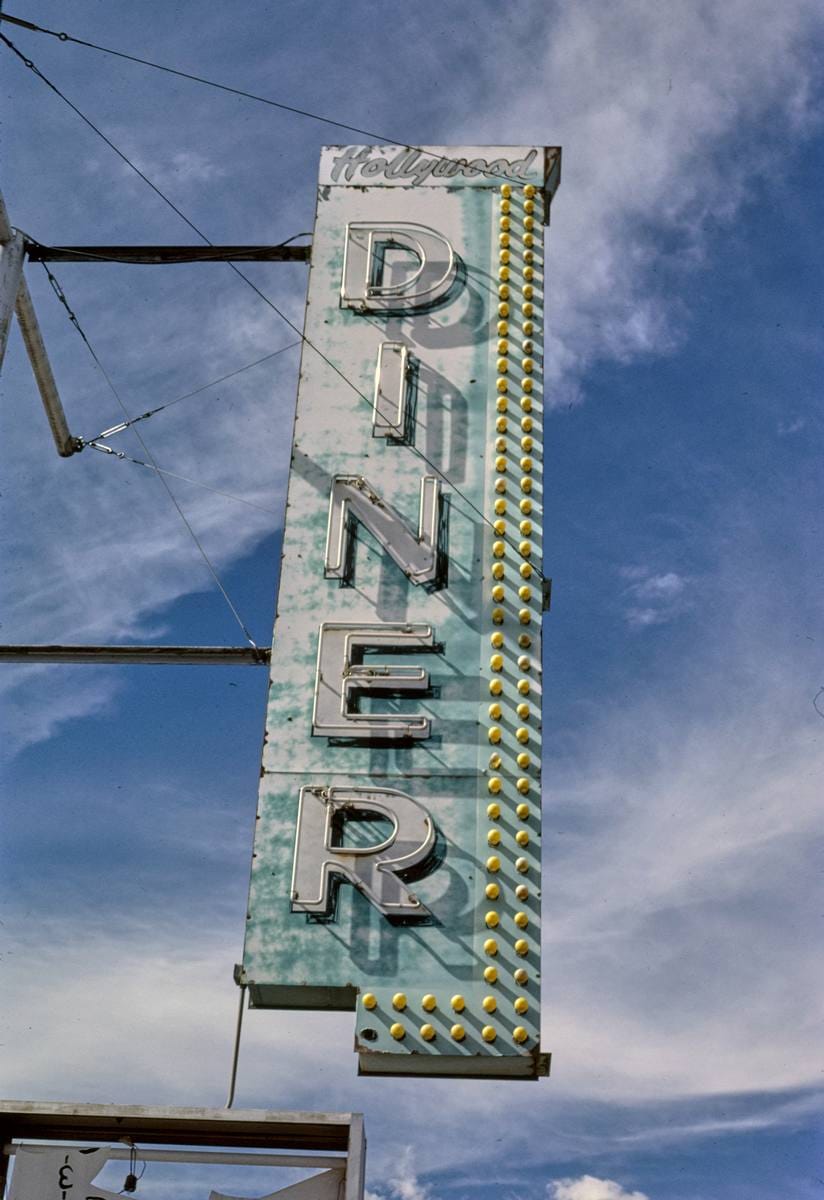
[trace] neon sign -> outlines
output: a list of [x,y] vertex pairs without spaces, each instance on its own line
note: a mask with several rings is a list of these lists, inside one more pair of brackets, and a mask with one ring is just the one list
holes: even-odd
[[533,147],[329,147],[323,151],[288,499],[246,940],[239,981],[247,984],[253,1008],[354,1008],[360,1072],[535,1078],[547,1068],[539,1047],[540,965],[540,807],[542,555],[542,229],[559,176],[559,151]]

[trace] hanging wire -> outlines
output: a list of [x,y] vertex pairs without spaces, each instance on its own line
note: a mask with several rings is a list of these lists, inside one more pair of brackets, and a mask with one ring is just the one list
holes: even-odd
[[[84,121],[117,155],[128,166],[208,245],[214,245],[202,230],[182,212],[176,204],[156,185],[54,84],[4,35],[0,32],[0,40],[8,46],[18,58]],[[228,267],[254,291],[257,296],[270,308],[295,332],[302,342],[315,352],[362,401],[372,407],[372,400],[316,345],[305,334],[257,285],[232,262],[227,262]],[[493,529],[493,523],[473,501],[417,446],[410,446],[412,450],[446,483],[489,528]],[[509,535],[505,534],[501,538],[513,547],[517,544]],[[543,582],[546,576],[536,567],[534,572]]]
[[81,439],[84,445],[90,445],[94,442],[100,442],[183,401],[221,383],[274,358],[300,344],[300,340],[296,340],[268,354],[177,397],[146,412],[105,430],[98,434],[92,439]]
[[[260,655],[260,650],[223,584],[214,565],[184,512],[165,477],[165,473],[159,468],[139,429],[134,429],[134,433],[141,445],[145,454],[201,555],[214,581],[247,641],[256,654]],[[46,267],[46,273],[50,284],[61,305],[65,308],[69,319],[83,341],[125,416],[129,420],[129,413],[116,387],[90,342],[77,317],[69,304],[64,291],[52,272]]]
[[83,446],[109,455],[118,460],[128,462],[148,469],[158,474],[182,481],[218,495],[276,517],[281,516],[277,512],[264,506],[199,481],[187,476],[164,469],[132,457],[121,451],[116,450],[95,440],[83,442]]
[[[314,112],[206,78],[72,36],[64,32],[55,31],[7,14],[0,14],[0,20],[4,20],[28,30],[53,36],[62,42],[69,42],[148,67],[166,73],[300,116],[304,117],[373,139],[380,143],[398,146],[402,149],[424,153],[439,161],[453,163],[453,159],[398,140],[377,132],[361,128]],[[507,176],[504,172],[482,171],[478,172],[519,186],[524,181]]]

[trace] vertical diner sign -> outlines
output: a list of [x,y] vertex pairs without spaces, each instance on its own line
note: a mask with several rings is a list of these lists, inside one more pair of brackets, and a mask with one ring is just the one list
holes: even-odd
[[560,172],[560,150],[537,147],[444,147],[357,146],[323,148],[290,476],[244,958],[237,976],[258,1008],[355,1009],[360,1073],[534,1078],[546,1068],[539,1050],[541,737],[542,499],[543,228]]

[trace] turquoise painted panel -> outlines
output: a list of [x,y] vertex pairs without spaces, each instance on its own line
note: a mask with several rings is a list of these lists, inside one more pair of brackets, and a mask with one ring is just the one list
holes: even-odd
[[[323,151],[295,425],[242,979],[258,1007],[357,1007],[357,1040],[362,1071],[536,1074],[539,1007],[541,646],[542,229],[545,207],[557,179],[557,157],[536,148],[423,148],[418,159],[400,158],[403,147],[331,147]],[[436,849],[413,890],[431,914],[425,923],[394,924],[348,882],[340,883],[333,914],[322,919],[292,910],[291,881],[300,788],[309,787],[394,787],[425,806],[437,829]],[[430,737],[401,743],[312,736],[319,628],[323,622],[432,625],[435,651],[374,655],[374,662],[425,667],[431,684],[425,696],[378,694],[362,701],[361,712],[424,713],[431,721]],[[352,222],[418,224],[447,239],[457,256],[457,279],[444,302],[401,312],[360,312],[340,304],[347,226]],[[350,585],[323,577],[330,490],[337,475],[360,476],[416,530],[422,475],[441,479],[447,574],[437,591],[414,586],[363,524],[356,525]],[[410,357],[411,434],[403,443],[372,435],[374,373],[381,342],[404,343]],[[377,282],[407,278],[411,259],[400,252]],[[514,182],[480,172],[479,162],[499,172],[507,161]]]

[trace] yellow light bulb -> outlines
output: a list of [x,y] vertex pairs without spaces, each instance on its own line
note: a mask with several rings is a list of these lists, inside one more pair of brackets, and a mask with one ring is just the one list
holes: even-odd
[[494,461],[495,470],[499,473],[505,472],[507,468],[507,460],[505,455],[498,455]]
[[519,544],[519,552],[522,556],[527,557],[531,556],[532,550],[531,543],[527,540],[522,540]]
[[421,1005],[424,1010],[428,1012],[435,1010],[437,1004],[436,997],[432,994],[427,994],[422,997]]
[[521,428],[528,433],[533,429],[534,421],[531,416],[523,416],[520,421]]
[[532,379],[527,377],[521,380],[521,387],[524,392],[530,393],[533,391],[534,383]]
[[489,778],[487,785],[489,793],[495,795],[500,793],[502,786],[502,780],[497,776],[493,776]]
[[496,802],[492,802],[487,805],[487,815],[489,819],[496,820],[500,818],[501,812],[500,806]]
[[491,590],[492,599],[497,602],[503,601],[505,594],[505,589],[503,585],[499,583],[494,585]]
[[499,357],[496,362],[496,369],[499,374],[505,374],[508,370],[508,359],[504,357]]
[[436,1032],[433,1026],[428,1023],[426,1023],[420,1027],[420,1033],[422,1038],[426,1041],[431,1041],[436,1037]]
[[518,928],[523,929],[527,927],[528,923],[528,915],[522,911],[518,911],[514,917],[514,922]]
[[530,436],[524,436],[521,440],[521,446],[524,451],[528,452],[532,450],[534,445],[534,439]]
[[[499,497],[495,499],[493,507],[496,514],[499,515],[503,515],[506,511],[506,498]],[[494,575],[494,568],[493,573]]]
[[534,268],[530,265],[525,265],[523,272],[524,279],[531,282],[534,278]]
[[524,777],[519,777],[516,782],[516,789],[520,794],[525,795],[529,793],[530,787],[530,782],[528,778]]
[[500,218],[499,225],[501,230],[506,231],[510,230],[510,220],[508,216],[505,215]]
[[499,252],[499,261],[503,264],[509,264],[511,255],[509,250],[503,247]]
[[364,1008],[371,1010],[377,1006],[377,998],[372,992],[368,992],[363,995],[361,1002]]
[[495,1040],[497,1035],[494,1027],[488,1025],[483,1027],[482,1032],[481,1030],[482,1038],[487,1042],[492,1042]]
[[524,939],[518,939],[514,944],[514,949],[519,956],[525,956],[528,952],[528,942]]
[[524,848],[529,844],[529,835],[526,830],[518,830],[515,836],[515,839],[518,845]]
[[[507,339],[503,338],[497,342],[497,350],[499,354],[506,355],[509,350],[509,343]],[[508,268],[501,268],[501,271],[507,271],[508,275]]]
[[502,671],[504,664],[504,660],[502,655],[498,654],[493,654],[490,659],[490,668],[494,671]]
[[497,323],[496,329],[499,336],[506,336],[508,332],[509,328],[508,321],[502,320]]
[[534,359],[527,357],[522,360],[522,366],[523,370],[527,373],[532,373],[534,369]]
[[486,869],[491,872],[495,873],[500,870],[500,859],[496,856],[492,855],[487,858],[486,863]]
[[499,203],[499,208],[502,213],[509,213],[511,208],[510,201],[502,198]]
[[[521,309],[524,317],[531,317],[534,313],[534,306],[531,301],[527,301],[521,305]],[[506,313],[499,315],[508,315],[508,308]],[[500,311],[500,305],[499,307],[499,313]]]
[[500,888],[498,884],[494,882],[488,883],[485,888],[485,895],[487,899],[494,900],[498,898],[500,894]]
[[532,299],[534,295],[534,286],[530,283],[525,283],[522,288],[522,293],[525,299]]
[[510,184],[506,183],[500,186],[500,193],[503,198],[508,199],[512,196],[512,188]]
[[490,636],[490,642],[494,649],[500,649],[504,643],[504,635],[499,631],[495,631]]
[[495,956],[498,952],[498,942],[493,938],[487,938],[482,945],[485,953],[490,956]]
[[[509,304],[506,302],[502,302],[498,304],[498,313],[499,317],[505,318],[509,316]],[[530,304],[530,308],[532,307]]]
[[527,230],[532,230],[534,227],[534,217],[528,215],[524,217],[524,228]]
[[528,1032],[523,1026],[516,1026],[513,1030],[512,1037],[515,1042],[521,1044],[525,1042],[528,1038]]
[[499,299],[504,300],[510,299],[509,298],[510,293],[509,289],[509,285],[505,283],[498,284],[498,293]]
[[534,235],[530,232],[526,232],[523,236],[523,245],[527,248],[531,248],[534,244]]
[[533,406],[531,396],[525,395],[521,397],[520,404],[523,411],[527,413],[531,412]]
[[488,685],[490,694],[495,695],[500,695],[503,690],[503,685],[501,679],[492,679]]
[[533,481],[531,477],[525,474],[520,480],[520,487],[523,492],[529,493],[532,491]]
[[490,965],[485,968],[483,972],[483,976],[485,981],[490,984],[496,983],[498,979],[498,972],[495,966]]
[[519,620],[521,624],[529,624],[531,620],[531,615],[530,610],[524,608],[519,610]]
[[400,1023],[393,1023],[390,1027],[389,1031],[392,1037],[397,1040],[402,1040],[405,1036],[405,1027]]
[[525,803],[521,803],[516,806],[516,814],[520,820],[527,820],[530,814],[529,806]]
[[508,233],[504,232],[499,235],[499,246],[505,249],[509,247],[510,243],[510,238]]
[[490,928],[494,928],[498,926],[500,918],[498,912],[491,910],[485,914],[485,924]]
[[534,332],[534,323],[528,320],[523,322],[522,327],[522,332],[524,336],[531,336]]
[[496,409],[500,412],[506,412],[508,407],[508,401],[506,396],[501,395],[496,398]]
[[[526,198],[531,199],[537,194],[537,187],[533,184],[526,184],[523,189],[523,194]],[[511,196],[511,187],[507,194]],[[504,189],[502,186],[501,191],[504,195]]]
[[530,753],[522,752],[517,755],[516,762],[520,769],[525,770],[530,767],[531,759]]
[[527,858],[520,857],[516,859],[515,865],[517,870],[521,873],[527,873],[529,868],[529,864]]
[[460,1013],[465,1009],[465,1000],[463,996],[458,994],[452,996],[450,1003],[453,1010]]
[[407,1006],[407,998],[405,994],[400,992],[393,995],[392,1004],[395,1009],[402,1012]]
[[496,451],[503,452],[506,450],[507,443],[507,439],[503,436],[498,436],[495,441],[495,447]]
[[523,720],[529,719],[530,713],[529,705],[525,703],[519,703],[516,707],[516,713],[519,718]]
[[506,521],[502,518],[498,518],[493,523],[493,531],[500,537],[504,536],[506,531]]
[[531,249],[526,249],[523,254],[523,258],[525,263],[532,263],[534,260],[534,253]]
[[466,1035],[464,1027],[460,1024],[453,1024],[450,1032],[452,1038],[457,1041],[463,1041]]
[[506,417],[500,416],[496,418],[495,426],[496,430],[500,433],[505,433],[507,429],[508,425]]
[[497,1002],[494,996],[485,996],[482,1001],[482,1007],[485,1012],[490,1014],[497,1010]]
[[498,276],[499,280],[504,281],[508,281],[510,276],[510,272],[508,266],[504,265],[499,267]]
[[497,744],[501,741],[502,732],[499,726],[493,725],[488,728],[488,739],[492,744]]
[[491,616],[494,623],[501,624],[504,622],[505,614],[503,608],[494,608],[492,611]]
[[495,558],[501,558],[504,556],[506,547],[504,541],[494,541],[492,547],[492,552]]
[[497,702],[489,705],[488,712],[489,717],[493,720],[497,720],[500,718],[502,711],[501,705]]
[[490,846],[496,846],[500,844],[501,838],[501,832],[496,828],[488,830],[487,837],[487,841]]
[[504,378],[497,378],[496,385],[497,391],[501,393],[505,393],[508,389],[508,381]]
[[522,513],[529,514],[532,512],[533,502],[530,498],[524,498],[519,503],[519,507]]
[[523,456],[520,460],[520,468],[526,473],[533,471],[534,461],[530,456]]
[[519,743],[526,744],[529,740],[529,731],[524,727],[517,727],[515,735]]
[[530,682],[526,679],[520,679],[517,683],[517,691],[522,695],[528,695],[530,692]]
[[[519,570],[521,576],[525,579],[530,579],[533,573],[533,569],[530,563],[525,562],[520,565]],[[523,641],[519,637],[519,644],[524,645],[530,645],[529,641]],[[528,635],[522,635],[522,637],[526,637]]]
[[519,523],[519,530],[523,535],[527,536],[532,535],[533,529],[532,521],[529,519],[525,519]]
[[524,997],[519,997],[514,1001],[513,1008],[518,1015],[523,1015],[528,1011],[529,1007],[528,1000]]
[[522,986],[528,982],[528,973],[525,967],[522,966],[515,969],[513,973],[513,977],[518,984]]
[[[531,588],[527,585],[522,585],[518,590],[518,594],[520,599],[527,602],[532,598]],[[531,523],[525,522],[522,525]]]
[[535,207],[535,202],[531,199],[527,199],[524,203],[524,212],[528,214],[533,214]]

